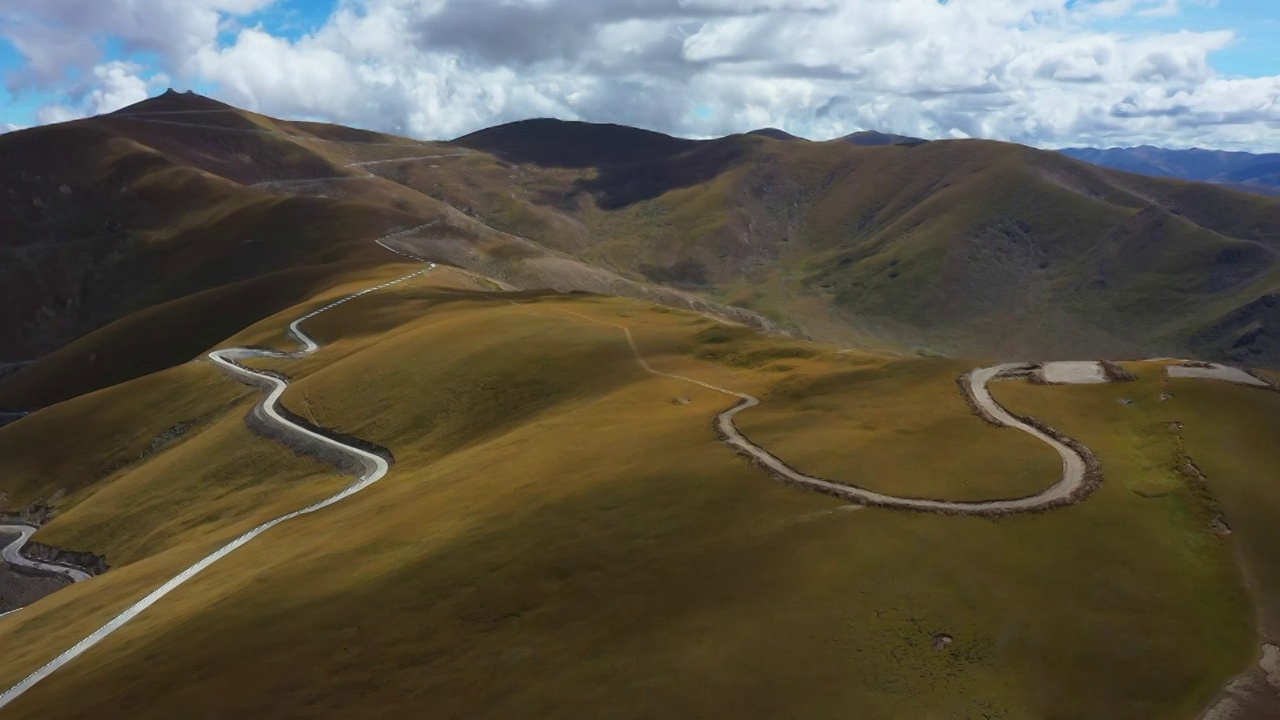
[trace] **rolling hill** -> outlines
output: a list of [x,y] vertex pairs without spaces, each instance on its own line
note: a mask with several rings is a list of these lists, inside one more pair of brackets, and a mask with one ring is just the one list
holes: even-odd
[[1179,352],[1269,366],[1280,362],[1274,306],[1279,278],[1275,256],[1280,247],[1280,202],[1214,186],[1142,177],[1104,170],[1049,152],[989,141],[936,141],[920,145],[857,146],[840,142],[798,144],[750,134],[694,143],[672,143],[642,131],[593,125],[585,145],[629,148],[627,156],[610,156],[585,169],[579,151],[563,162],[529,159],[529,124],[496,127],[454,142],[486,152],[453,173],[424,174],[408,165],[394,170],[396,181],[424,190],[495,227],[625,274],[683,288],[753,310],[805,336],[875,346],[944,354],[1044,357],[1070,352],[1128,357]]
[[[1175,472],[1180,446],[1166,425],[1178,416],[1200,444],[1214,442],[1217,424],[1196,422],[1200,413],[1250,413],[1263,424],[1280,409],[1280,394],[1177,386],[1170,406],[1159,366],[1134,365],[1138,384],[1066,388],[1010,384],[995,389],[1004,403],[1067,428],[1097,451],[1109,478],[1094,496],[1069,510],[997,520],[864,509],[773,481],[719,445],[706,419],[727,404],[719,393],[642,371],[615,323],[624,323],[652,367],[753,392],[766,403],[742,428],[803,468],[891,492],[979,498],[1034,491],[1059,469],[1056,457],[1030,438],[1009,436],[976,420],[954,390],[966,361],[878,356],[759,335],[688,312],[597,296],[499,292],[462,272],[448,270],[334,309],[307,327],[325,346],[307,360],[264,363],[295,378],[284,400],[297,414],[390,449],[396,462],[387,480],[339,505],[271,532],[213,567],[4,709],[12,717],[171,717],[195,712],[242,717],[318,716],[575,717],[625,708],[632,718],[714,714],[727,706],[742,717],[829,716],[857,706],[865,717],[903,717],[942,711],[1026,718],[1191,717],[1254,658],[1253,611],[1228,545],[1212,532],[1213,507]],[[0,467],[13,503],[62,493],[42,541],[104,553],[114,569],[0,620],[0,686],[7,686],[202,555],[269,518],[334,493],[344,482],[330,469],[250,433],[241,421],[253,393],[223,378],[211,363],[189,363],[56,405],[0,430]],[[404,274],[416,266],[394,262],[367,277],[343,284],[239,332],[228,344],[288,346],[279,336],[285,323],[364,286]],[[1277,467],[1261,439],[1243,444],[1212,481],[1225,492],[1254,493],[1250,468]],[[1242,541],[1265,547],[1271,505],[1252,506],[1257,528],[1231,518]],[[1256,552],[1257,569],[1274,573],[1272,556]],[[85,426],[73,439],[58,431],[74,420]]]
[[1279,456],[1280,374],[1153,360],[1085,364],[1085,380],[1055,380],[1046,365],[981,361],[1178,355],[1278,366],[1280,203],[1216,186],[1118,173],[1031,148],[981,141],[872,144],[803,142],[761,132],[698,142],[620,126],[531,119],[437,144],[258,115],[191,94],[168,93],[118,113],[0,136],[1,346],[21,363],[0,379],[0,408],[35,411],[0,427],[0,520],[36,522],[39,543],[103,557],[110,570],[66,587],[16,581],[0,567],[0,709],[5,718],[672,718],[1210,718],[1233,702],[1264,719],[1280,708],[1280,684],[1268,679],[1280,651]]
[[[877,134],[867,142],[794,143],[755,133],[699,142],[613,125],[532,120],[491,128],[448,143],[424,143],[358,130],[272,119],[191,94],[169,93],[110,115],[0,137],[0,222],[5,228],[3,362],[49,357],[0,382],[0,409],[36,407],[133,376],[130,357],[111,351],[150,333],[172,332],[165,322],[228,292],[245,298],[259,282],[270,288],[252,302],[142,369],[179,362],[247,323],[333,280],[368,252],[368,240],[394,230],[433,222],[438,244],[422,251],[523,287],[557,287],[716,306],[754,324],[865,347],[948,355],[1015,355],[1035,359],[1071,352],[1124,357],[1178,353],[1266,366],[1280,364],[1277,309],[1280,203],[1215,187],[1115,173],[1026,147],[982,141],[879,144],[895,139]],[[72,367],[80,381],[57,391],[55,376]],[[276,271],[298,278],[292,282],[261,281]]]
[[[628,280],[490,229],[452,206],[376,175],[387,160],[456,159],[464,149],[317,123],[292,123],[238,110],[201,96],[171,92],[110,115],[0,135],[0,309],[0,361],[22,369],[0,379],[0,410],[40,407],[185,361],[239,329],[377,261],[381,252],[370,240],[396,230],[430,225],[478,267],[486,267],[492,253],[502,262],[525,260],[515,277],[539,287],[592,290],[657,298],[686,305],[708,306],[706,300]],[[175,338],[153,353],[149,337]],[[747,318],[750,313],[726,308],[726,313]],[[543,267],[526,261],[543,257]]]

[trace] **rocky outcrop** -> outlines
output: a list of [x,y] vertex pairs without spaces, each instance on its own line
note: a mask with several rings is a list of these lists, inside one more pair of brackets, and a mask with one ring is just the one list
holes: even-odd
[[[20,552],[23,556],[31,560],[56,564],[78,569],[95,576],[105,573],[110,567],[105,557],[89,552],[67,550],[32,541],[22,548]],[[19,566],[11,566],[17,571]]]
[[1107,360],[1102,360],[1098,362],[1107,378],[1108,382],[1128,382],[1136,380],[1136,376],[1128,371],[1118,362]]

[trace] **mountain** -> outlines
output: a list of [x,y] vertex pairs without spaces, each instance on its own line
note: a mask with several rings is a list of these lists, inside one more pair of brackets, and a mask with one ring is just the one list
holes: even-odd
[[[586,290],[715,305],[758,326],[778,326],[803,336],[901,352],[1043,358],[1068,352],[1120,356],[1178,353],[1264,365],[1280,364],[1277,311],[1280,204],[1223,188],[1120,174],[1021,146],[982,141],[936,141],[922,144],[782,143],[750,133],[700,142],[627,127],[541,119],[489,128],[448,143],[426,143],[324,124],[291,122],[245,112],[197,95],[169,93],[114,114],[0,136],[0,222],[6,229],[1,335],[7,363],[41,359],[0,380],[0,408],[22,411],[179,363],[233,331],[372,261],[367,240],[397,228],[432,223],[439,238],[429,255],[525,286]],[[176,330],[186,327],[161,353],[139,351],[138,338]],[[901,138],[862,134],[862,142]]]
[[756,135],[784,141],[800,140],[804,139],[780,129],[776,128],[763,128],[747,132],[748,135]]
[[[946,140],[913,145],[791,142],[751,133],[695,142],[622,126],[535,120],[493,127],[450,142],[420,142],[348,127],[270,118],[186,93],[166,93],[122,112],[0,136],[0,334],[0,531],[0,714],[20,718],[776,718],[1195,718],[1214,703],[1274,705],[1267,670],[1280,629],[1278,373],[1139,359],[1102,366],[1097,357],[1168,354],[1276,365],[1278,201],[1219,186],[1130,175],[1012,144]],[[39,564],[52,558],[84,566],[96,576],[70,585]],[[992,361],[1068,358],[1090,362],[997,368]]]
[[[534,285],[679,299],[682,304],[706,303],[663,288],[651,288],[496,232],[435,198],[369,172],[386,167],[386,158],[428,159],[466,152],[456,145],[427,143],[319,123],[288,122],[242,111],[201,96],[171,92],[109,115],[0,135],[0,349],[0,363],[20,363],[23,371],[0,378],[0,409],[27,409],[46,405],[185,361],[235,331],[378,261],[382,254],[369,241],[394,230],[431,223],[445,236],[466,238],[468,261],[484,267],[491,251],[505,259],[522,257],[520,272]],[[141,339],[156,336],[172,338],[158,348]]]
[[924,139],[907,136],[871,131],[860,131],[837,139],[853,145],[866,146],[899,145],[916,145],[926,143]]
[[514,162],[553,167],[573,168],[634,163],[643,160],[671,159],[697,146],[697,141],[681,139],[655,132],[611,124],[598,124],[550,119],[534,119],[510,123],[469,134],[454,141],[458,145],[494,153]]
[[1280,192],[1280,154],[1257,154],[1199,149],[1173,150],[1149,146],[1100,149],[1094,148],[1067,148],[1059,151],[1068,156],[1098,165],[1141,174],[1223,184],[1251,192],[1274,195]]
[[[1274,304],[1279,285],[1280,203],[1216,186],[1133,176],[1074,161],[1056,153],[989,141],[949,140],[913,145],[860,146],[841,141],[795,144],[747,135],[704,141],[659,141],[646,132],[593,125],[588,144],[637,149],[591,162],[575,148],[572,160],[520,164],[515,173],[498,169],[440,185],[437,177],[417,179],[408,170],[396,179],[418,189],[439,184],[438,197],[491,225],[626,275],[672,285],[749,309],[807,336],[860,345],[956,355],[1050,356],[1074,352],[1125,357],[1183,353],[1269,365],[1280,362]],[[519,163],[527,143],[524,124],[484,130],[482,144],[469,137],[456,142]]]

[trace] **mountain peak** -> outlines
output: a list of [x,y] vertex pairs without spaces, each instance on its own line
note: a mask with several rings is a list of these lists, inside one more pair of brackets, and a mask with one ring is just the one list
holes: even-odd
[[116,111],[119,114],[162,112],[186,112],[231,111],[237,109],[232,106],[194,92],[190,90],[178,91],[171,87],[160,94]]

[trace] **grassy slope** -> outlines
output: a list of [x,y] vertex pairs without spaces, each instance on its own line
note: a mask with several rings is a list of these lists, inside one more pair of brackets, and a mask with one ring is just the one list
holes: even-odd
[[1185,431],[1187,452],[1201,469],[1233,532],[1233,538],[1258,606],[1258,619],[1261,632],[1268,642],[1280,642],[1280,564],[1274,551],[1280,541],[1280,504],[1277,500],[1277,475],[1273,472],[1258,472],[1259,467],[1269,467],[1280,459],[1280,453],[1274,441],[1275,428],[1280,426],[1280,394],[1249,392],[1244,388],[1178,380],[1170,384],[1176,403],[1174,412],[1179,419],[1190,418]]
[[[0,335],[15,360],[39,355],[130,313],[144,313],[112,344],[127,345],[167,327],[146,322],[150,307],[286,267],[350,261],[351,247],[388,228],[451,214],[467,238],[488,230],[452,211],[450,204],[488,224],[635,277],[701,291],[757,310],[812,334],[864,347],[1041,356],[1069,353],[1128,355],[1184,351],[1263,363],[1274,361],[1275,292],[1280,276],[1274,257],[1280,240],[1276,203],[1223,189],[1109,172],[1022,147],[975,141],[867,148],[841,143],[787,143],[753,135],[699,143],[616,127],[541,121],[502,126],[459,140],[462,144],[503,154],[375,166],[382,179],[290,185],[291,198],[252,190],[238,183],[362,175],[349,161],[455,153],[458,147],[312,123],[294,123],[249,113],[197,96],[165,95],[109,116],[8,135],[1,142],[0,222],[10,231],[1,304],[13,316]],[[73,348],[41,372],[0,385],[0,404],[45,405],[68,396],[48,390]],[[299,298],[288,293],[265,304],[268,312]],[[120,367],[100,374],[109,380],[133,376]],[[565,155],[564,137],[582,140]],[[192,348],[217,337],[191,338]]]
[[[113,381],[153,368],[131,356],[109,367],[94,367],[92,358],[174,329],[163,317],[207,316],[210,298],[254,283],[265,314],[300,298],[286,286],[274,297],[266,274],[300,266],[335,283],[346,264],[363,262],[369,237],[421,220],[448,217],[465,246],[499,235],[462,214],[633,277],[700,291],[756,310],[808,333],[861,347],[948,353],[1044,356],[1080,353],[1126,355],[1183,351],[1261,363],[1273,361],[1274,295],[1280,276],[1274,257],[1280,234],[1276,203],[1220,189],[1112,173],[1025,148],[986,142],[939,142],[913,147],[781,142],[754,135],[700,143],[615,127],[541,121],[494,128],[458,142],[502,154],[374,166],[381,178],[295,184],[260,192],[239,183],[362,175],[349,161],[455,153],[458,147],[311,123],[293,123],[242,111],[197,96],[165,95],[111,116],[8,135],[1,142],[0,224],[11,230],[0,299],[12,322],[0,323],[0,340],[18,360],[46,353],[97,328],[104,330],[0,385],[0,406],[42,406]],[[184,359],[234,328],[230,313],[221,327],[193,333],[166,363]],[[498,242],[515,255],[490,258],[522,277],[528,249]],[[534,278],[588,272],[555,263]],[[557,155],[570,135],[581,140],[570,155]],[[68,382],[68,368],[83,372],[80,380]]]
[[[367,144],[395,140],[379,135],[337,132],[333,127],[288,123],[228,109],[207,99],[164,96],[135,107],[131,112],[195,107],[206,112],[144,117],[163,118],[159,123],[117,114],[8,135],[0,140],[0,224],[6,231],[0,250],[1,344],[12,360],[42,355],[78,337],[80,341],[0,385],[0,407],[37,407],[184,360],[215,341],[337,279],[351,270],[385,259],[368,241],[391,230],[440,216],[445,207],[392,184],[334,198],[280,196],[239,184],[264,179],[360,174],[344,167],[347,162],[388,156],[401,157],[440,152],[433,145],[404,140],[393,148]],[[178,340],[170,357],[127,352],[177,330]],[[336,136],[344,142],[318,142],[314,138]],[[205,124],[234,130],[210,130]]]
[[650,148],[650,157],[599,155],[622,164],[591,163],[575,150],[559,162],[529,136],[534,128],[516,123],[458,141],[521,164],[515,168],[476,156],[465,169],[450,165],[411,182],[445,187],[440,196],[473,209],[484,221],[636,276],[701,289],[828,338],[910,347],[921,343],[952,354],[991,353],[1047,356],[1073,351],[1091,354],[1136,355],[1180,350],[1263,363],[1280,362],[1269,332],[1249,334],[1259,322],[1270,328],[1276,319],[1249,303],[1280,288],[1280,205],[1273,200],[1203,185],[1116,173],[1029,148],[985,141],[934,142],[912,147],[857,147],[842,143],[794,144],[751,135],[671,148],[647,136],[608,126],[548,128],[547,135],[579,130],[596,146],[610,133],[619,145]]
[[[1211,535],[1196,499],[1166,473],[1172,445],[1154,401],[1156,379],[1114,388],[997,387],[998,398],[1057,424],[1100,452],[1109,482],[1089,502],[1061,512],[994,521],[866,510],[843,512],[835,500],[775,483],[715,442],[709,418],[732,401],[719,393],[641,373],[617,329],[563,313],[568,310],[631,326],[653,365],[766,395],[768,405],[743,419],[765,432],[827,421],[861,436],[860,419],[823,404],[819,391],[881,405],[885,442],[863,444],[858,461],[897,469],[907,486],[962,495],[976,490],[924,452],[916,463],[903,447],[935,448],[932,429],[974,437],[963,467],[986,468],[992,489],[1030,485],[1017,434],[986,428],[952,397],[950,363],[835,355],[820,345],[796,359],[795,343],[772,344],[693,316],[619,300],[488,296],[443,272],[426,281],[341,306],[308,328],[331,346],[286,369],[299,378],[285,400],[296,411],[392,448],[399,462],[385,481],[344,504],[276,529],[183,588],[13,706],[12,716],[170,717],[200,711],[242,717],[500,717],[843,716],[854,706],[862,717],[992,716],[1013,718],[1191,717],[1253,653],[1249,609],[1226,546]],[[0,643],[16,650],[0,663],[0,685],[17,678],[125,600],[158,585],[159,577],[256,519],[334,488],[333,477],[262,441],[244,438],[236,409],[154,458],[72,495],[74,506],[43,533],[51,540],[90,543],[125,562],[103,578],[62,592],[0,624]],[[66,403],[0,431],[0,446],[56,431],[54,412],[83,403],[131,397],[137,382],[200,398],[228,384],[205,365],[190,365]],[[139,444],[199,408],[146,417],[142,404],[112,426]],[[946,394],[931,424],[893,416],[916,411],[917,397],[895,398],[910,378]],[[297,309],[249,328],[238,340],[270,343]],[[47,477],[21,465],[30,455],[0,452],[6,476]],[[798,462],[824,462],[805,441],[779,439]],[[70,438],[90,458],[116,435]],[[146,498],[189,498],[161,518]],[[929,648],[937,631],[957,638],[946,651]],[[1119,393],[1141,399],[1134,409],[1115,402]],[[1044,460],[1028,445],[1026,464]]]

